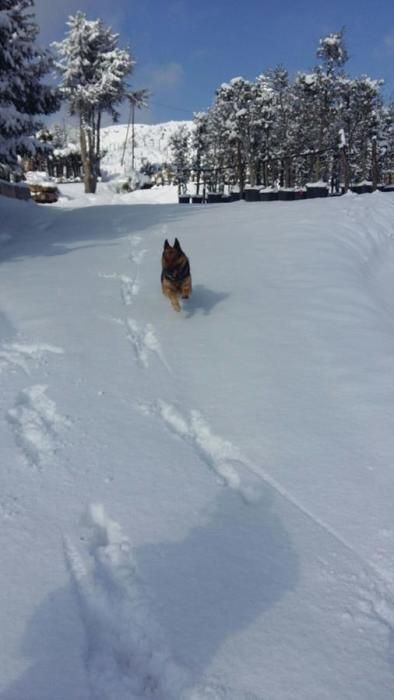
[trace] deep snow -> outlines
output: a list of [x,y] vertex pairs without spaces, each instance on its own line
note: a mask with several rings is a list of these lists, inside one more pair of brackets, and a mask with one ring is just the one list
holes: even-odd
[[[1,621],[0,700],[121,700],[150,697],[160,700],[389,700],[393,697],[394,591],[394,310],[393,195],[388,193],[296,202],[180,206],[171,187],[118,196],[102,186],[98,195],[87,197],[70,184],[58,205],[43,206],[0,199],[0,342],[1,424],[0,519]],[[191,260],[194,293],[179,315],[160,293],[160,257],[163,239],[178,236]]]

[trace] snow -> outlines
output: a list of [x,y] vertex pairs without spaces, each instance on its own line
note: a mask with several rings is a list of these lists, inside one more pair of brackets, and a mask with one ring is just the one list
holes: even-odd
[[343,148],[347,146],[347,143],[345,131],[343,128],[340,128],[338,133],[339,135],[339,148]]
[[49,181],[51,180],[46,171],[35,171],[26,171],[25,176],[27,183],[44,185],[46,183],[51,184],[53,187],[53,182]]
[[[371,700],[391,700],[393,683],[394,588],[393,463],[394,445],[394,299],[393,193],[381,193],[299,201],[178,206],[175,187],[158,188],[119,195],[101,182],[96,195],[84,195],[80,184],[60,185],[62,197],[51,206],[0,198],[0,373],[1,393],[0,551],[2,628],[0,695],[5,700],[268,700]],[[178,315],[160,291],[160,258],[163,241],[177,236],[190,258],[194,290]]]
[[[194,127],[192,121],[170,121],[165,123],[152,125],[144,124],[134,124],[135,166],[137,170],[146,162],[159,165],[170,162],[173,158],[170,146],[170,139],[183,124],[191,132]],[[101,143],[104,154],[102,161],[102,169],[110,175],[121,174],[130,170],[132,159],[132,130],[130,125],[129,131],[126,124],[114,125],[103,128],[101,134]],[[120,165],[126,140],[126,146],[123,166]]]

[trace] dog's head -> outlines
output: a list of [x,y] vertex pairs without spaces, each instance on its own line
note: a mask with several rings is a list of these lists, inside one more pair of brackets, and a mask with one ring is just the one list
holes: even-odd
[[169,266],[173,265],[178,261],[180,257],[185,256],[182,250],[179,242],[177,238],[175,238],[174,244],[175,245],[171,246],[166,238],[164,243],[163,254],[163,263]]

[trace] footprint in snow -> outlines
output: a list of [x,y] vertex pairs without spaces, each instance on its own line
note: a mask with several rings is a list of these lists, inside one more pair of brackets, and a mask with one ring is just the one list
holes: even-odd
[[171,370],[163,354],[160,343],[156,335],[155,330],[152,324],[148,323],[143,327],[138,326],[140,325],[133,319],[129,318],[127,320],[127,326],[128,332],[127,337],[133,348],[138,362],[145,368],[149,368],[149,356],[152,354],[156,355],[161,362],[169,372]]
[[248,461],[232,443],[214,434],[200,412],[195,410],[190,411],[189,417],[185,417],[172,405],[162,400],[159,400],[152,405],[142,404],[137,407],[144,415],[154,415],[160,418],[168,430],[187,443],[190,444],[203,461],[216,475],[222,483],[240,494],[247,503],[259,502],[262,493],[261,479],[254,473],[252,465]]
[[120,280],[121,284],[120,292],[122,301],[127,307],[133,303],[133,299],[139,292],[140,287],[137,274],[133,279],[127,275],[115,273],[99,273],[99,277],[105,279],[114,280]]
[[147,249],[143,249],[135,252],[133,250],[129,255],[129,257],[130,261],[137,265],[139,265],[142,263],[143,259],[148,251]]
[[38,468],[53,456],[59,443],[59,437],[62,430],[70,425],[70,421],[58,414],[55,402],[46,395],[47,385],[34,385],[19,393],[15,406],[7,412],[7,419],[14,430],[16,442],[21,448],[28,462]]
[[133,279],[125,275],[120,275],[121,285],[121,295],[123,302],[126,306],[133,304],[133,299],[139,292],[139,284],[137,278]]
[[11,520],[22,515],[24,510],[19,501],[18,497],[13,494],[9,493],[3,493],[0,498],[0,516],[3,521]]
[[182,690],[187,681],[187,673],[174,660],[164,634],[153,614],[149,593],[139,573],[131,543],[123,533],[119,524],[108,517],[100,504],[93,504],[85,517],[82,541],[86,549],[80,553],[68,539],[65,543],[65,556],[68,569],[76,590],[82,621],[85,627],[86,646],[85,661],[93,696],[99,698],[149,698],[159,700],[180,698]]
[[14,343],[10,344],[3,344],[0,349],[0,373],[6,369],[21,369],[27,374],[29,374],[29,364],[31,361],[40,362],[49,354],[64,354],[63,349],[52,345],[40,343]]

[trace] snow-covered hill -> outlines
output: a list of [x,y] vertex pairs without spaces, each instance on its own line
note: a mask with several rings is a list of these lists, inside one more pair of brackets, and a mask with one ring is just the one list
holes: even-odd
[[[0,199],[0,526],[0,597],[1,601],[0,698],[6,700],[392,700],[394,619],[394,242],[393,235],[394,195],[389,193],[292,202],[186,206],[164,203],[175,195],[169,187],[118,196],[101,183],[97,195],[82,195],[82,185],[60,186],[66,198],[49,207]],[[192,297],[177,315],[160,291],[160,257],[164,239],[178,237],[190,258],[194,288]]]
[[[191,121],[171,121],[166,123],[150,125],[140,124],[135,124],[135,169],[139,169],[143,163],[162,164],[171,160],[169,141],[171,136],[179,126],[186,125],[191,131],[193,126]],[[132,136],[131,127],[128,129],[126,124],[109,126],[102,129],[102,147],[106,154],[102,161],[102,169],[111,174],[122,174],[130,171],[132,159]],[[123,167],[121,164],[126,140],[126,147]]]

